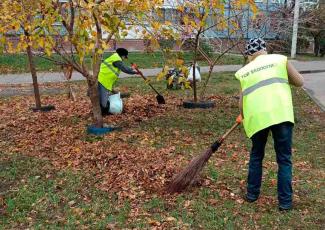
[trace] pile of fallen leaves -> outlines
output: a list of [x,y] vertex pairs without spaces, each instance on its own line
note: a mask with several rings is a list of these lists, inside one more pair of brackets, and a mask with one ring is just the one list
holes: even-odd
[[[2,100],[0,105],[1,121],[0,125],[1,145],[6,148],[8,152],[25,154],[51,160],[52,164],[58,167],[73,167],[79,169],[93,170],[97,171],[101,182],[100,188],[112,191],[120,191],[132,189],[140,190],[161,187],[157,184],[163,185],[168,169],[169,149],[158,150],[148,147],[146,143],[150,141],[153,135],[140,131],[131,128],[136,127],[143,121],[161,116],[169,110],[175,110],[179,100],[171,98],[169,105],[158,105],[154,96],[150,95],[134,95],[124,100],[125,111],[119,115],[104,117],[104,122],[109,125],[122,127],[122,131],[114,132],[99,138],[86,135],[86,127],[92,123],[90,103],[86,96],[79,97],[77,102],[69,101],[64,94],[53,97],[43,97],[43,105],[51,104],[56,106],[56,110],[47,113],[33,112],[29,108],[33,106],[34,101],[33,97],[20,97]],[[136,138],[143,141],[144,145],[130,145],[129,141]]]

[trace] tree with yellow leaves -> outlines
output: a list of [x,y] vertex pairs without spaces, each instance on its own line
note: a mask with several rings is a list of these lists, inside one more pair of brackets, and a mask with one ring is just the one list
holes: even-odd
[[[124,38],[135,25],[140,25],[142,21],[146,20],[163,4],[163,0],[69,0],[63,1],[56,0],[30,1],[18,0],[12,1],[6,0],[1,3],[3,7],[1,21],[3,24],[8,23],[8,26],[2,28],[0,32],[5,35],[9,33],[13,30],[17,33],[22,29],[28,32],[20,35],[20,39],[17,46],[13,47],[6,41],[4,41],[11,50],[17,51],[26,48],[30,54],[32,49],[41,48],[48,56],[47,58],[52,60],[68,69],[76,71],[82,74],[87,80],[95,127],[103,127],[103,120],[99,104],[99,98],[97,87],[98,76],[103,56],[104,51],[109,48],[113,39],[118,40]],[[19,15],[24,13],[28,7],[30,15],[26,15],[21,21]],[[85,57],[91,57],[91,67],[86,66]],[[59,59],[51,57],[53,51],[59,55]],[[144,31],[142,35],[151,36]]]
[[52,106],[48,106],[42,107],[39,90],[35,65],[33,59],[33,50],[43,49],[49,53],[51,53],[51,49],[53,42],[51,38],[47,36],[47,27],[53,24],[50,18],[45,18],[45,15],[40,14],[43,6],[43,0],[42,2],[34,0],[3,0],[0,4],[0,42],[3,48],[2,50],[6,50],[10,53],[16,53],[25,52],[27,53],[31,74],[32,76],[36,106],[34,110],[49,110],[55,108]]
[[[56,27],[49,28],[50,34],[56,34],[57,38],[57,46],[53,47],[55,52],[61,57],[64,63],[83,75],[87,80],[94,119],[94,125],[97,127],[103,127],[103,121],[99,103],[97,82],[104,51],[110,48],[112,40],[117,40],[122,39],[127,36],[129,31],[133,29],[138,31],[140,23],[148,18],[164,1],[158,0],[74,0],[70,0],[65,3],[61,3],[52,1],[53,15],[56,21],[61,23],[64,30],[63,32]],[[85,63],[85,56],[92,56],[91,68],[88,68]],[[144,36],[146,32],[139,31],[140,36]],[[67,49],[64,44],[69,44],[71,49]]]
[[[248,8],[251,8],[254,13],[257,10],[253,0],[230,0],[226,1],[220,0],[167,0],[166,2],[175,9],[177,9],[178,20],[169,23],[173,29],[174,33],[178,35],[182,44],[186,43],[190,44],[191,48],[194,52],[193,69],[193,74],[195,75],[195,68],[199,53],[208,61],[210,68],[209,75],[205,84],[201,98],[202,99],[209,79],[210,79],[213,68],[223,56],[238,44],[242,38],[243,32],[242,28],[240,28],[241,24],[240,18]],[[210,34],[217,36],[215,32],[222,32],[228,29],[228,39],[230,42],[229,48],[222,47],[223,49],[217,57],[211,57],[202,49],[200,45],[205,39],[208,40]],[[197,102],[198,99],[197,94],[197,82],[193,80],[193,93],[194,97],[192,101]],[[236,42],[232,42],[234,37],[236,37]],[[194,75],[193,78],[196,79]]]

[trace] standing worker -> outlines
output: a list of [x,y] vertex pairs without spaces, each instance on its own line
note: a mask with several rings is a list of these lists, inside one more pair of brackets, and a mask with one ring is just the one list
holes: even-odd
[[278,167],[278,179],[277,183],[279,210],[283,211],[292,209],[292,167],[291,156],[292,132],[294,121],[294,116],[291,91],[289,84],[300,88],[303,84],[303,78],[297,71],[288,61],[286,56],[275,54],[267,54],[265,41],[260,38],[249,39],[249,41],[246,46],[246,53],[249,63],[245,66],[236,72],[235,76],[240,81],[241,91],[239,105],[243,119],[243,123],[246,134],[252,141],[252,148],[250,154],[249,169],[247,183],[247,192],[244,199],[249,202],[253,202],[257,200],[260,194],[260,190],[262,177],[262,162],[264,157],[265,147],[269,132],[272,132]]
[[133,75],[138,73],[131,68],[126,66],[122,61],[128,58],[128,50],[122,48],[118,48],[115,53],[103,61],[100,67],[100,71],[98,77],[98,85],[100,101],[100,105],[103,115],[109,115],[109,103],[108,99],[110,95],[115,94],[113,88],[118,78],[121,71],[125,73]]

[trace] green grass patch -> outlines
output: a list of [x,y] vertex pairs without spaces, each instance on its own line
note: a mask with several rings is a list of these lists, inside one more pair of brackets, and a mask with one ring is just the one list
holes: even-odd
[[[154,52],[150,53],[140,52],[130,52],[129,59],[125,62],[129,64],[133,63],[137,63],[140,68],[159,68],[163,66],[167,63],[171,68],[173,65],[169,63],[172,59],[178,56],[182,57],[186,63],[192,62],[194,56],[192,52],[185,52],[180,55],[173,53],[163,56],[162,52]],[[29,65],[28,60],[26,54],[0,54],[0,74],[16,73],[20,73],[29,72]],[[37,71],[62,71],[61,67],[43,57],[35,56],[34,59]],[[218,64],[241,64],[243,59],[242,57],[235,55],[224,55]],[[91,59],[89,55],[85,59],[87,67],[91,68]],[[60,60],[60,56],[53,54],[51,58],[55,60]],[[203,60],[199,60],[199,65],[207,65],[207,62]],[[108,57],[113,53],[108,52],[104,54],[104,58]],[[219,54],[215,54],[216,58]]]
[[[136,63],[138,64],[140,68],[162,68],[166,63],[169,67],[173,67],[173,61],[177,55],[178,56],[184,59],[185,63],[189,63],[193,61],[193,52],[184,52],[180,54],[172,53],[168,54],[164,56],[161,52],[153,52],[149,53],[132,51],[129,55],[129,58],[126,62],[127,64]],[[17,73],[22,73],[29,72],[29,65],[27,55],[22,53],[23,54],[0,54],[0,74]],[[46,59],[35,55],[34,59],[37,71],[44,72],[51,71],[62,71],[61,67]],[[219,60],[218,65],[223,65],[236,64],[241,65],[243,62],[243,57],[239,55],[233,54],[226,54]],[[325,57],[316,57],[312,54],[298,54],[296,59],[300,61],[310,61],[325,60]],[[87,55],[85,59],[87,67],[91,68],[91,57]],[[200,66],[207,66],[208,64],[204,59],[198,61]],[[55,60],[59,60],[59,55],[53,54],[51,58]],[[106,52],[103,57],[106,58],[112,54],[112,52]],[[217,58],[219,54],[215,53],[213,58]]]
[[308,54],[297,54],[296,56],[296,60],[303,61],[323,61],[325,60],[325,56],[321,57],[322,56],[317,56],[317,58],[314,54],[310,53]]
[[83,173],[81,174],[67,170],[58,171],[53,168],[49,162],[30,157],[23,157],[19,155],[9,155],[2,153],[0,158],[1,162],[0,166],[1,194],[5,207],[1,207],[0,226],[1,229],[14,228],[26,228],[31,225],[34,229],[54,228],[74,228],[78,226],[86,226],[98,229],[102,229],[111,223],[115,226],[124,226],[126,222],[130,208],[130,204],[126,201],[120,208],[117,204],[115,200],[107,196],[107,194],[95,189],[93,180],[91,174]]

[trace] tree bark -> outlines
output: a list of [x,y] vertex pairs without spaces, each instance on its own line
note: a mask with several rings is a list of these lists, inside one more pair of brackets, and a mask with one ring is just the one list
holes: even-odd
[[205,94],[207,87],[208,83],[212,75],[213,67],[214,69],[214,64],[212,64],[209,66],[209,70],[207,78],[204,84],[203,89],[201,93],[200,98],[203,102]]
[[319,55],[320,47],[320,41],[319,36],[315,36],[317,37],[314,37],[314,55],[317,57]]
[[197,58],[198,47],[200,32],[199,32],[196,37],[195,42],[194,58],[193,63],[193,90],[194,98],[194,102],[197,102],[197,95],[196,78],[196,74],[195,74]]
[[91,76],[86,76],[89,90],[89,96],[91,101],[92,107],[93,117],[94,121],[94,125],[98,128],[104,127],[103,126],[103,119],[100,106],[99,100],[98,85],[97,80],[93,75]]
[[296,58],[297,48],[298,29],[299,13],[299,0],[295,0],[294,14],[293,29],[292,36],[291,53],[291,58]]
[[39,90],[37,79],[37,75],[34,62],[33,60],[33,56],[32,51],[30,45],[28,45],[26,50],[27,52],[30,69],[32,77],[33,83],[34,93],[35,99],[36,109],[41,109],[41,102]]

